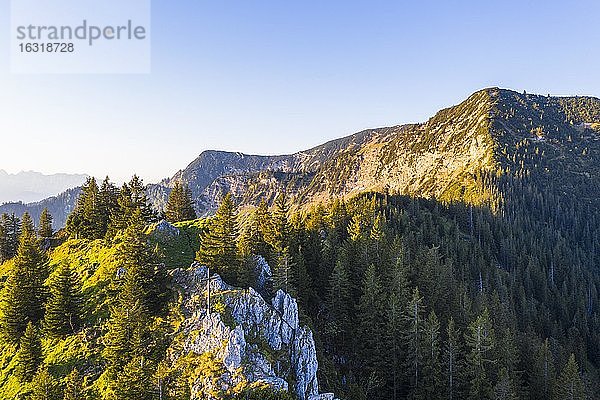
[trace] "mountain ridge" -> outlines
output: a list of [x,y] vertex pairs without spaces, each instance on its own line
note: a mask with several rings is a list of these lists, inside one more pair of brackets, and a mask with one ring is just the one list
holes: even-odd
[[[527,147],[537,148],[547,159],[533,164],[535,174],[544,174],[534,168],[550,160],[556,165],[561,157],[573,160],[562,173],[584,174],[587,167],[592,177],[596,167],[593,157],[600,129],[600,99],[591,96],[557,97],[528,94],[490,86],[475,92],[459,104],[442,109],[425,122],[368,129],[289,155],[253,155],[236,152],[209,150],[203,152],[185,168],[155,184],[147,185],[147,194],[157,210],[163,210],[174,182],[181,181],[190,186],[198,213],[210,216],[226,193],[231,192],[242,206],[253,206],[263,199],[272,202],[277,193],[285,191],[303,207],[335,197],[348,197],[365,191],[388,192],[448,201],[463,201],[475,204],[493,203],[499,197],[489,180],[515,168],[515,153]],[[73,208],[68,205],[60,209]]]

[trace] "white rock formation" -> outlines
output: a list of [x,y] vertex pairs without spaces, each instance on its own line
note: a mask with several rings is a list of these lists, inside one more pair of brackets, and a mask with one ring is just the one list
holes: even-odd
[[259,293],[264,296],[270,291],[272,287],[273,279],[272,271],[266,260],[261,256],[253,256],[254,267],[255,265],[254,271],[256,278],[256,288]]
[[[185,319],[181,325],[183,336],[183,352],[172,351],[175,357],[191,352],[198,354],[211,353],[221,362],[226,372],[219,378],[220,389],[232,387],[243,381],[264,383],[276,389],[288,390],[289,382],[296,382],[293,390],[300,400],[333,400],[332,394],[319,394],[317,376],[318,365],[313,337],[310,329],[299,325],[297,301],[284,291],[278,291],[270,304],[254,289],[236,289],[224,283],[218,275],[211,275],[210,284],[213,307],[209,315],[206,310],[207,269],[195,263],[189,269],[173,271],[173,282],[182,297],[182,309]],[[193,399],[212,399],[208,393],[213,389],[211,380],[198,377],[193,388]]]

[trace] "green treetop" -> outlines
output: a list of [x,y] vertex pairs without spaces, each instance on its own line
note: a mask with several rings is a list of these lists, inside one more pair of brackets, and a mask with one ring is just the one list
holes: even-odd
[[230,194],[227,194],[224,198],[215,215],[212,219],[207,234],[202,238],[200,248],[197,254],[198,261],[218,271],[226,281],[236,282],[239,265],[237,249],[238,230],[237,209]]
[[42,212],[40,216],[38,227],[38,233],[39,237],[43,239],[50,238],[53,236],[53,230],[52,226],[53,218],[46,207]]
[[42,350],[40,338],[37,330],[30,321],[27,326],[24,334],[20,341],[19,348],[16,355],[16,372],[21,382],[28,382],[32,380],[42,360]]
[[165,215],[167,220],[172,223],[177,222],[196,219],[197,216],[193,206],[192,193],[188,186],[183,184],[179,181],[176,181],[174,186],[170,194],[165,210]]

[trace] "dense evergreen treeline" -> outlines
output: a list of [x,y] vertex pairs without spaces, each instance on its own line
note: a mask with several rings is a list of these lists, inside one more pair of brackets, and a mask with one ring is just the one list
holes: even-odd
[[[561,375],[571,353],[583,374],[571,376],[577,388],[587,387],[587,398],[594,398],[598,389],[598,320],[596,315],[598,278],[593,269],[581,268],[582,245],[561,249],[552,257],[542,256],[555,247],[555,237],[546,239],[525,224],[498,218],[488,211],[461,206],[444,207],[434,202],[412,199],[373,197],[311,214],[300,226],[301,258],[321,257],[317,263],[305,262],[313,282],[328,282],[314,287],[317,291],[299,296],[312,318],[321,336],[332,376],[323,376],[338,393],[352,393],[349,397],[402,398],[496,398],[546,398],[543,394],[553,393],[559,399],[566,377]],[[513,397],[502,397],[497,393],[508,387]],[[540,374],[550,362],[555,373]]]
[[69,236],[89,240],[115,237],[116,233],[129,227],[132,217],[139,211],[139,216],[146,224],[157,220],[159,216],[151,207],[146,196],[145,187],[140,177],[134,176],[129,183],[125,183],[119,188],[109,181],[108,176],[99,187],[94,177],[88,179],[82,188],[82,193],[78,199],[74,210],[67,219],[66,230]]
[[[283,288],[297,295],[305,312],[319,334],[322,372],[321,383],[344,398],[378,398],[561,399],[565,398],[592,399],[599,395],[598,364],[600,353],[600,326],[597,315],[599,279],[595,262],[599,238],[593,213],[580,203],[557,201],[559,216],[548,202],[549,193],[537,193],[526,179],[519,188],[514,181],[504,177],[496,183],[502,187],[525,191],[527,201],[504,202],[499,212],[458,204],[444,206],[434,201],[383,195],[362,196],[347,203],[339,201],[288,217],[285,196],[278,197],[271,211],[263,202],[238,229],[235,210],[228,196],[213,221],[211,242],[228,243],[229,255],[222,259],[200,258],[233,280],[245,285],[248,273],[242,256],[261,253],[274,268],[274,289]],[[238,252],[234,251],[235,233],[239,228]],[[211,249],[202,245],[200,253]]]

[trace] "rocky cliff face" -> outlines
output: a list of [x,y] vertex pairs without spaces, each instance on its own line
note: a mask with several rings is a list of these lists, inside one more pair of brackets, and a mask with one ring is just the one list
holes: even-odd
[[[318,365],[313,337],[310,329],[300,324],[296,300],[281,290],[268,302],[254,288],[240,289],[228,285],[217,275],[211,275],[207,282],[208,269],[196,263],[187,269],[173,270],[173,286],[179,292],[183,320],[176,338],[168,351],[168,358],[171,363],[176,363],[177,359],[191,353],[199,356],[210,355],[221,368],[216,377],[205,374],[196,376],[192,392],[192,399],[217,399],[214,394],[219,391],[226,391],[241,384],[261,384],[277,389],[292,391],[302,400],[334,399],[332,394],[319,394],[317,375]],[[208,285],[211,293],[211,311],[207,312],[207,299]],[[261,269],[268,268],[263,260]]]

